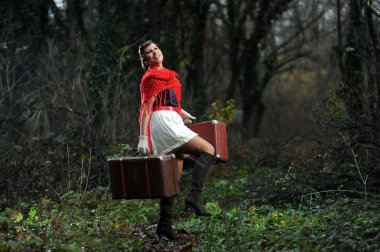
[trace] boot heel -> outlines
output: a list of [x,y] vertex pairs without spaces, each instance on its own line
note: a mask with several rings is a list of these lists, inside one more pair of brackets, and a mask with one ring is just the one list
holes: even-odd
[[208,217],[212,215],[204,209],[201,205],[201,204],[200,200],[196,200],[195,202],[191,201],[191,199],[186,199],[185,202],[185,212],[189,211],[188,210],[188,208],[192,208],[197,216],[203,216]]
[[171,226],[164,226],[157,229],[157,234],[159,239],[158,240],[160,241],[162,237],[163,236],[167,238],[168,240],[173,241],[177,240],[178,239]]

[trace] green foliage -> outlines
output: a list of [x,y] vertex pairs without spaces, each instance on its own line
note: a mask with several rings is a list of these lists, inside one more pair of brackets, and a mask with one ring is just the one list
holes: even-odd
[[189,60],[187,59],[183,59],[182,61],[181,59],[179,66],[180,64],[180,69],[183,70],[190,66],[191,66],[191,64]]
[[[132,226],[138,224],[146,224],[158,211],[158,205],[151,201],[117,201],[113,202],[102,199],[102,193],[94,191],[89,193],[81,202],[77,201],[65,200],[59,204],[54,202],[49,199],[44,199],[40,202],[23,203],[16,205],[14,209],[9,208],[0,214],[0,238],[0,248],[10,248],[13,250],[28,250],[39,249],[48,250],[53,248],[58,249],[74,251],[83,248],[91,250],[102,248],[106,250],[133,248],[135,244],[140,245],[139,239],[129,239]],[[5,227],[7,233],[2,233]]]
[[341,120],[344,116],[344,102],[340,96],[334,94],[329,97],[329,102],[328,113],[331,119],[335,121],[337,121]]
[[[339,251],[379,251],[378,236],[380,229],[380,219],[377,202],[365,206],[362,200],[355,200],[345,197],[314,197],[303,203],[296,205],[283,203],[278,205],[258,203],[252,193],[246,190],[252,181],[251,175],[246,168],[229,166],[227,171],[219,166],[206,185],[204,192],[205,208],[213,214],[210,218],[199,217],[193,214],[187,215],[182,214],[182,204],[185,193],[179,195],[175,209],[174,227],[180,238],[179,242],[155,241],[154,234],[159,211],[158,200],[127,200],[111,201],[108,188],[97,188],[84,194],[73,191],[61,196],[59,202],[46,198],[36,202],[20,201],[11,208],[9,207],[0,213],[0,251],[19,251],[23,250],[48,251],[159,251],[168,250],[179,251],[191,248],[191,251]],[[191,179],[191,173],[185,172],[182,186],[184,192]],[[277,184],[273,182],[272,187],[282,187],[286,181]],[[272,183],[271,179],[266,182]]]
[[107,153],[108,158],[111,158],[118,157],[126,155],[126,153],[131,151],[132,149],[132,147],[128,144],[117,144],[112,146],[108,149]]
[[117,55],[120,55],[120,59],[122,63],[125,63],[132,59],[134,57],[131,54],[131,50],[130,52],[129,47],[130,46],[126,45],[121,47],[117,50]]
[[[339,250],[343,248],[350,250],[371,251],[371,249],[379,249],[375,242],[371,242],[367,243],[359,237],[360,233],[350,229],[356,227],[358,231],[365,229],[366,225],[373,227],[379,223],[379,217],[375,217],[375,208],[367,212],[355,213],[350,210],[349,203],[342,203],[338,200],[339,205],[333,204],[327,204],[322,207],[318,205],[296,208],[291,205],[286,205],[279,208],[275,208],[269,205],[258,206],[241,204],[235,207],[223,210],[221,214],[213,215],[208,222],[195,222],[192,220],[184,222],[182,228],[187,228],[191,232],[196,232],[195,240],[199,239],[203,241],[194,248],[194,251],[216,251],[257,251],[261,250],[276,251],[300,251]],[[376,227],[368,233],[374,234],[379,231],[380,227]],[[338,214],[345,216],[339,219]],[[352,217],[353,221],[349,222]]]
[[234,112],[236,100],[232,99],[230,99],[224,104],[219,100],[214,101],[211,105],[211,111],[209,115],[207,117],[210,119],[214,119],[216,120],[225,122],[227,126],[233,123],[235,119],[235,110]]
[[213,214],[213,215],[217,215],[221,214],[222,210],[218,204],[217,202],[207,202],[207,204],[205,206],[206,210]]
[[321,119],[325,120],[325,123],[329,125],[339,123],[345,117],[347,113],[346,110],[345,103],[341,96],[337,94],[333,93],[329,95],[329,97],[325,100],[324,105],[324,107],[315,110],[316,114],[317,115],[319,119]]

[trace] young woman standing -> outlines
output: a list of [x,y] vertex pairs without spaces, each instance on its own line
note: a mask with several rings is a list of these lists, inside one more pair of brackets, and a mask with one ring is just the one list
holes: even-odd
[[[164,67],[163,64],[163,54],[157,44],[150,40],[139,45],[139,54],[142,66],[146,71],[142,78],[140,87],[141,99],[141,103],[139,120],[140,126],[140,133],[138,147],[138,152],[143,155],[148,155],[151,153],[158,155],[169,153],[175,153],[178,160],[178,165],[179,169],[178,180],[180,179],[182,172],[184,154],[189,154],[196,155],[197,159],[194,166],[192,179],[191,188],[185,199],[185,212],[191,207],[198,216],[210,216],[210,214],[203,209],[201,202],[201,193],[208,171],[214,162],[215,151],[213,146],[188,128],[184,123],[191,123],[195,118],[181,108],[181,87],[177,73]],[[165,197],[160,199],[160,218],[157,227],[157,234],[165,236],[170,240],[176,240],[177,238],[172,228],[172,221],[174,197]]]

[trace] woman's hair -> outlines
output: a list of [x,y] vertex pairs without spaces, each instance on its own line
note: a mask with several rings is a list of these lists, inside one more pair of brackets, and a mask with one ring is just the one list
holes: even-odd
[[145,70],[147,69],[148,65],[145,59],[145,56],[144,49],[153,43],[154,44],[158,46],[159,45],[152,40],[149,40],[139,45],[139,49],[138,51],[140,58],[142,68]]

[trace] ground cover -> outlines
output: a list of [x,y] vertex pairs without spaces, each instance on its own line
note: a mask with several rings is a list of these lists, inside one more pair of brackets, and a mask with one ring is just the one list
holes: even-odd
[[321,194],[315,193],[312,197],[305,197],[291,202],[258,200],[259,196],[255,189],[253,176],[261,177],[259,168],[253,173],[249,168],[239,167],[226,167],[222,165],[214,168],[204,192],[207,209],[213,214],[211,218],[198,217],[191,213],[183,213],[183,198],[190,181],[191,170],[186,170],[181,184],[182,192],[178,197],[175,209],[174,228],[180,237],[179,241],[171,242],[164,240],[158,241],[155,232],[159,209],[158,200],[112,200],[108,188],[96,188],[85,193],[71,191],[61,196],[60,200],[45,198],[35,201],[20,200],[16,205],[2,210],[0,214],[0,251],[158,251],[339,251],[380,251],[380,216],[378,212],[379,202],[374,199],[353,198],[341,193]]

